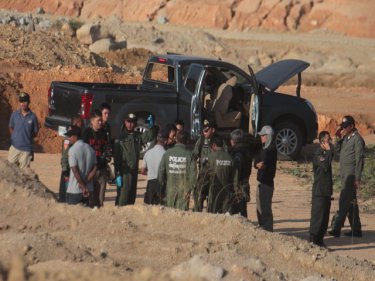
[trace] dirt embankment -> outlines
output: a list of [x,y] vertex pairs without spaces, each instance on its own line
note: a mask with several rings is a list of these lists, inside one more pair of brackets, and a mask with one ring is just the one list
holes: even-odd
[[[103,209],[89,209],[78,206],[74,207],[57,203],[44,192],[44,185],[0,159],[0,248],[0,260],[3,264],[0,268],[0,275],[7,276],[19,275],[20,280],[87,280],[117,280],[125,278],[129,280],[299,280],[323,275],[325,279],[316,280],[371,280],[375,266],[368,262],[346,257],[340,257],[297,238],[268,233],[257,228],[250,222],[238,216],[216,215],[201,213],[183,212],[167,208],[137,205],[120,208],[108,206]],[[23,256],[11,262],[10,257],[18,254]]]
[[11,1],[0,0],[0,8],[24,12],[32,12],[41,7],[48,13],[67,16],[73,16],[85,19],[100,19],[115,16],[124,21],[155,22],[170,23],[176,25],[181,25],[208,28],[215,28],[236,31],[259,30],[308,32],[318,30],[326,30],[345,34],[350,36],[375,38],[375,21],[373,17],[375,6],[374,0],[358,0],[354,2],[350,0],[309,0],[297,1],[293,0],[281,1],[241,0],[195,0],[191,1],[175,0],[149,0],[140,2],[128,0],[120,1],[112,0],[108,1],[92,0],[73,0],[63,1],[33,0],[29,1],[15,0]]

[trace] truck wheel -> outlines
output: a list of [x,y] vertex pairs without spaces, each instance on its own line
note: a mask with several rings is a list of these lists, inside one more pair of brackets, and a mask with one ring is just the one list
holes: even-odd
[[302,148],[302,142],[303,140],[301,130],[295,123],[289,122],[282,122],[275,125],[275,143],[278,153],[278,159],[284,161],[288,161],[296,159],[300,152]]

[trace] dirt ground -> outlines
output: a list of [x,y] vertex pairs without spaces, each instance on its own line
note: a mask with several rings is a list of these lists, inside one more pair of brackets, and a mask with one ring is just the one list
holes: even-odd
[[[43,184],[55,193],[58,188],[61,138],[54,132],[44,127],[43,122],[47,114],[47,89],[52,80],[121,83],[140,83],[142,69],[150,53],[163,53],[167,51],[212,57],[219,57],[234,63],[245,69],[249,63],[257,70],[277,60],[288,58],[300,58],[310,62],[311,66],[303,76],[302,96],[313,102],[318,114],[320,128],[333,132],[342,116],[349,113],[355,116],[360,132],[364,135],[367,144],[375,144],[375,114],[373,108],[375,101],[375,58],[373,53],[375,40],[345,37],[322,31],[308,33],[233,32],[148,23],[122,23],[112,17],[102,22],[109,25],[114,38],[126,39],[128,48],[99,55],[90,54],[88,47],[56,30],[30,33],[10,25],[0,25],[0,128],[0,194],[0,280],[155,280],[304,280],[373,280],[375,266],[375,220],[373,214],[361,213],[364,237],[353,239],[344,237],[337,239],[326,237],[325,241],[331,251],[312,246],[307,240],[310,212],[311,187],[294,177],[278,171],[273,202],[275,233],[269,234],[256,228],[255,188],[251,190],[252,199],[248,206],[250,220],[222,215],[199,214],[143,205],[142,200],[147,180],[140,175],[136,206],[114,208],[115,187],[109,185],[104,209],[93,210],[56,203],[49,192],[44,192]],[[17,95],[21,89],[31,94],[31,108],[37,115],[42,127],[35,144],[36,156],[32,166],[42,183],[35,179],[35,175],[26,175],[4,163],[9,143],[8,122],[11,112],[18,108]],[[332,213],[337,209],[338,194],[334,194]],[[291,93],[295,91],[295,86],[286,86],[281,89]],[[251,175],[251,187],[255,186],[255,175]]]
[[[125,277],[134,280],[170,280],[160,277],[165,275],[172,276],[176,266],[198,255],[210,264],[224,268],[227,272],[223,280],[300,280],[312,276],[322,276],[339,280],[371,280],[375,267],[375,217],[371,214],[360,214],[363,223],[364,237],[353,239],[346,237],[336,238],[326,237],[325,242],[331,252],[312,246],[307,242],[310,213],[311,186],[303,184],[296,178],[278,171],[273,202],[275,226],[274,235],[256,229],[255,188],[250,189],[252,199],[248,206],[250,224],[239,217],[201,213],[184,212],[143,205],[146,180],[144,176],[140,176],[138,184],[138,192],[135,206],[120,208],[114,206],[115,188],[109,184],[104,209],[91,210],[80,207],[70,207],[55,202],[48,193],[40,192],[41,188],[33,189],[35,179],[28,179],[17,171],[10,174],[11,168],[5,167],[1,159],[6,159],[7,151],[0,151],[0,164],[2,173],[7,173],[0,182],[1,206],[0,243],[1,251],[0,260],[19,253],[23,258],[18,262],[28,267],[28,274],[36,278],[31,280],[44,280],[52,277],[62,281],[87,277],[87,271],[92,271],[93,280],[105,279],[114,280]],[[58,179],[60,174],[58,154],[37,153],[32,166],[41,181],[53,192],[58,192]],[[337,209],[338,194],[335,194],[331,214]],[[175,280],[189,280],[189,274],[184,272],[184,279],[173,278]],[[251,186],[255,187],[255,175],[251,175]],[[295,271],[296,264],[300,264],[300,269]],[[192,280],[201,280],[194,275]],[[348,222],[343,230],[348,230]],[[38,197],[32,193],[38,191]]]

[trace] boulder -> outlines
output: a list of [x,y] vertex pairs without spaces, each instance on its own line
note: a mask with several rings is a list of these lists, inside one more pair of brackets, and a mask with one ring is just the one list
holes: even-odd
[[113,51],[117,49],[117,45],[115,41],[111,38],[103,38],[105,39],[101,39],[95,42],[89,46],[89,50],[94,53],[98,54],[110,51]]
[[108,33],[106,31],[102,33],[101,26],[98,24],[87,23],[82,26],[76,31],[77,40],[84,44],[89,45],[102,38],[103,38],[107,37]]
[[72,27],[68,22],[64,22],[61,27],[61,31],[65,34],[72,37],[75,35],[75,31]]
[[224,269],[220,267],[212,265],[205,260],[200,256],[196,255],[188,261],[180,264],[172,268],[169,272],[170,276],[175,280],[213,280],[213,281],[217,280],[221,280],[224,275]]

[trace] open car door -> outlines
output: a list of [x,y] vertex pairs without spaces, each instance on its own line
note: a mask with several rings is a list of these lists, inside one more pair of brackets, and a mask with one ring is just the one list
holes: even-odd
[[249,134],[254,135],[252,136],[256,137],[260,128],[259,127],[260,122],[261,98],[262,98],[260,93],[259,88],[256,77],[253,70],[249,64],[248,66],[250,77],[250,85],[251,83],[250,91],[251,99],[250,97],[249,118]]
[[206,72],[205,66],[198,64],[191,64],[189,67],[188,74],[185,80],[185,86],[189,91],[192,95],[190,114],[190,129],[191,127],[190,135],[192,139],[196,139],[200,136],[202,127],[202,109],[203,111],[202,104],[202,100],[203,90],[202,86],[204,77]]

